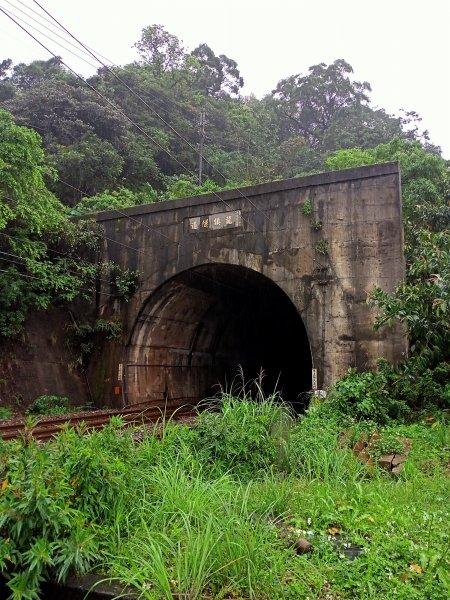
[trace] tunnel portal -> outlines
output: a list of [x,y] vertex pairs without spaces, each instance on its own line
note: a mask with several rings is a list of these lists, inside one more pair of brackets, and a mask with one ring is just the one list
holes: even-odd
[[242,370],[245,381],[256,379],[262,369],[264,393],[269,394],[276,390],[298,410],[302,410],[303,392],[310,390],[312,360],[307,334],[301,318],[293,304],[282,289],[270,279],[246,267],[227,264],[208,264],[181,272],[159,287],[147,300],[136,323],[128,350],[128,360],[126,366],[126,395],[129,403],[166,400],[168,404],[195,403],[218,392],[220,388],[229,390],[232,383],[242,379],[238,374]]
[[[408,344],[400,322],[374,330],[376,311],[366,300],[375,287],[392,294],[405,275],[399,164],[389,163],[277,181],[186,198],[102,212],[90,216],[105,233],[101,255],[96,251],[95,259],[118,265],[137,280],[131,297],[120,292],[116,282],[100,277],[91,303],[73,303],[69,321],[102,318],[121,326],[121,332],[114,339],[97,337],[91,361],[82,376],[66,366],[70,358],[64,345],[67,319],[53,311],[36,319],[25,353],[21,345],[5,358],[2,369],[18,383],[7,390],[32,400],[38,388],[101,406],[119,407],[143,402],[160,406],[197,401],[218,391],[218,384],[229,388],[240,365],[248,381],[264,368],[266,392],[272,392],[276,385],[286,399],[295,404],[303,390],[328,390],[351,368],[362,371],[376,368],[380,356],[394,364],[404,358]],[[58,335],[49,336],[48,319],[57,326]],[[311,380],[311,366],[316,377]]]

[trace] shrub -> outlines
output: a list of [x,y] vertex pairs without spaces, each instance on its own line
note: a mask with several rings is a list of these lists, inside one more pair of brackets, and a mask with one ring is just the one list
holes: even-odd
[[381,363],[379,372],[358,372],[354,369],[350,369],[347,373],[336,385],[332,391],[330,399],[334,402],[337,409],[345,415],[351,416],[355,419],[368,419],[380,423],[387,423],[392,419],[404,418],[408,414],[410,409],[404,399],[396,395],[393,386],[393,372],[387,363]]
[[432,411],[436,409],[444,409],[449,407],[450,403],[450,365],[446,363],[439,363],[435,369],[427,369],[422,373],[418,374],[413,371],[405,370],[401,377],[397,378],[394,389],[396,396],[415,410],[425,410]]
[[39,598],[39,589],[42,582],[51,579],[62,583],[70,571],[85,573],[98,559],[111,534],[111,524],[117,520],[118,506],[128,498],[131,479],[129,464],[133,445],[130,435],[122,430],[122,420],[112,418],[110,424],[101,431],[82,436],[73,429],[65,428],[53,444],[39,445],[32,440],[5,443],[0,451],[0,567],[14,598],[22,600],[35,600]]
[[317,253],[323,256],[327,256],[329,251],[328,246],[328,241],[324,239],[321,239],[314,244],[314,247]]
[[10,408],[4,407],[0,407],[0,420],[4,420],[11,419],[13,416],[13,412]]
[[27,410],[27,414],[48,415],[64,414],[70,411],[70,402],[68,398],[54,395],[42,395],[35,399],[31,404]]
[[107,340],[109,341],[117,339],[120,335],[122,330],[122,324],[116,320],[99,318],[92,323],[87,321],[73,324],[67,327],[67,333],[66,344],[72,356],[71,366],[82,371],[87,367],[97,342]]
[[51,577],[63,582],[71,568],[84,573],[97,556],[98,550],[95,539],[97,527],[91,523],[89,517],[72,506],[73,491],[70,479],[62,464],[53,453],[32,443],[24,444],[14,443],[14,451],[10,452],[0,469],[0,476],[3,480],[0,502],[0,568],[14,597],[23,600],[34,600],[39,598],[39,588],[42,582]]
[[310,199],[307,199],[303,205],[302,211],[304,216],[311,216],[313,210],[312,203]]

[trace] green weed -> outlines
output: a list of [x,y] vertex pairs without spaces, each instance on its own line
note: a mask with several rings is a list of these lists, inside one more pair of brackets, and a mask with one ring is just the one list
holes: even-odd
[[276,394],[267,397],[259,396],[254,401],[245,389],[238,396],[223,392],[215,402],[210,405],[210,410],[201,412],[195,430],[194,446],[198,453],[199,459],[210,467],[213,472],[234,471],[242,476],[255,477],[259,471],[266,471],[277,462],[282,467],[285,461],[285,446],[293,419],[287,406],[283,404]]
[[27,414],[38,415],[52,415],[65,414],[70,412],[70,402],[68,398],[54,395],[42,395],[34,400],[27,409]]
[[12,418],[14,413],[13,413],[12,409],[5,407],[0,407],[0,420],[5,420],[10,419]]
[[[37,445],[30,436],[14,442],[0,442],[0,569],[7,576],[11,597],[23,600],[39,599],[41,582],[49,579],[63,581],[70,572],[82,573],[92,569],[136,587],[141,598],[188,600],[209,598],[294,599],[300,598],[356,600],[401,599],[446,600],[448,596],[448,433],[445,413],[428,415],[415,424],[389,422],[388,427],[354,421],[329,400],[312,407],[297,421],[275,395],[265,399],[256,386],[257,401],[252,403],[249,389],[240,390],[238,397],[223,393],[212,410],[201,416],[195,429],[163,420],[159,438],[155,431],[145,432],[137,444],[118,418],[103,430],[83,435],[68,427],[51,444]],[[342,433],[352,426],[355,432],[378,428],[380,453],[404,438],[411,440],[411,451],[401,477],[394,480],[386,471],[360,463],[343,441]],[[304,537],[312,544],[313,552],[297,555],[295,541]]]

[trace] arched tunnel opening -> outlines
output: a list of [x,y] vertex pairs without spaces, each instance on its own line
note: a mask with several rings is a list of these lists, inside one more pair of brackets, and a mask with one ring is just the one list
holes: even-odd
[[173,405],[194,404],[217,393],[220,388],[228,390],[241,370],[246,381],[256,379],[261,371],[265,374],[261,384],[266,395],[276,391],[299,412],[303,410],[305,394],[311,387],[311,352],[304,324],[294,305],[282,289],[270,279],[255,271],[241,266],[221,264],[207,264],[180,273],[159,287],[150,297],[143,308],[134,329],[128,349],[125,378],[127,404],[151,401]]

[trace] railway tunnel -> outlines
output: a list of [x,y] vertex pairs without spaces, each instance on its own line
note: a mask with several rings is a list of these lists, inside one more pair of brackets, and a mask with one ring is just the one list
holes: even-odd
[[[400,323],[374,331],[375,309],[367,304],[368,293],[378,287],[391,294],[405,276],[400,175],[397,162],[265,183],[238,189],[103,212],[91,216],[106,233],[100,257],[106,263],[113,263],[139,276],[134,294],[126,301],[119,297],[117,287],[102,279],[92,300],[73,304],[69,317],[56,308],[33,316],[25,338],[14,347],[4,347],[0,367],[5,375],[3,393],[32,401],[39,394],[53,394],[116,408],[145,401],[157,409],[166,402],[195,402],[216,392],[219,384],[228,388],[241,365],[248,380],[256,376],[260,368],[265,369],[265,390],[270,393],[277,384],[285,399],[295,404],[303,391],[311,388],[311,365],[316,369],[318,387],[327,391],[350,367],[360,370],[375,369],[380,356],[394,364],[403,358],[408,346]],[[67,366],[73,359],[65,342],[72,317],[81,324],[92,317],[110,320],[121,325],[122,334],[113,340],[96,338],[89,366],[82,374]]]
[[276,390],[298,411],[302,410],[305,391],[310,389],[312,360],[309,342],[303,322],[294,305],[282,289],[269,278],[249,268],[228,264],[209,263],[183,271],[167,281],[154,291],[144,305],[136,322],[127,351],[125,379],[125,391],[127,404],[150,401],[159,402],[164,399],[168,405],[195,403],[218,392],[220,388],[229,390],[231,385],[241,380],[241,370],[245,381],[256,379],[262,368],[264,376],[262,385],[265,393],[269,394]]

